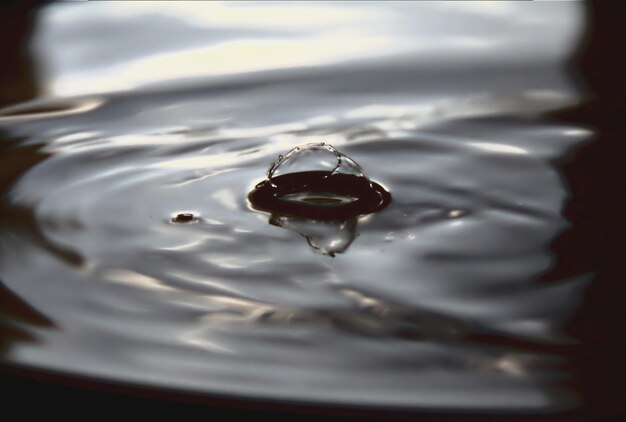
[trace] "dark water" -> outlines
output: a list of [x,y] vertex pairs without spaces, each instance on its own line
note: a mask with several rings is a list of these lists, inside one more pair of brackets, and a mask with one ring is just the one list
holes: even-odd
[[[590,99],[589,87],[573,77],[569,66],[581,45],[587,17],[581,3],[293,3],[226,5],[104,4],[53,4],[37,11],[28,41],[30,66],[19,78],[29,87],[20,101],[7,89],[0,119],[0,263],[3,364],[185,392],[325,405],[380,407],[393,410],[558,413],[586,409],[605,388],[619,394],[619,389],[579,362],[597,357],[578,321],[584,318],[588,292],[605,268],[592,259],[597,243],[570,239],[587,220],[570,205],[577,199],[574,154],[602,139],[595,120],[566,114]],[[277,157],[300,144],[329,143],[359,163],[394,199],[379,212],[331,221],[273,215],[253,209],[247,196]],[[615,349],[607,348],[602,362],[612,362]],[[564,261],[574,244],[578,255]]]

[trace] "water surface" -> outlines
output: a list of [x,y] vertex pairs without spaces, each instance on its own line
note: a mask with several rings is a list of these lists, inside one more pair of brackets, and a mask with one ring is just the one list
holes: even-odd
[[[354,405],[397,409],[545,413],[569,411],[582,405],[569,352],[580,342],[562,329],[579,305],[594,273],[587,268],[541,282],[558,265],[552,244],[573,226],[563,211],[572,194],[556,162],[592,140],[595,132],[587,125],[551,119],[548,114],[580,103],[585,95],[566,68],[581,39],[584,19],[581,4],[565,2],[530,4],[507,2],[197,4],[137,3],[105,4],[51,4],[38,11],[29,49],[38,94],[34,99],[8,105],[1,113],[0,190],[0,279],[16,308],[4,317],[2,362],[84,376],[201,393],[330,405]],[[280,153],[311,142],[326,142],[356,160],[371,178],[390,191],[394,200],[380,212],[335,222],[272,216],[252,208],[246,197]],[[194,216],[177,222],[179,213]]]

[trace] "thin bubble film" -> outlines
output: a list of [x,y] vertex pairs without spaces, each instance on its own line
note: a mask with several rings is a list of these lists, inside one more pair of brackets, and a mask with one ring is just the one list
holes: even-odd
[[332,146],[325,143],[314,143],[293,148],[285,155],[279,155],[279,159],[271,165],[268,171],[268,180],[276,186],[275,181],[277,177],[283,175],[291,173],[320,171],[327,173],[324,177],[336,174],[343,174],[352,175],[370,182],[362,168],[354,160],[337,150]]

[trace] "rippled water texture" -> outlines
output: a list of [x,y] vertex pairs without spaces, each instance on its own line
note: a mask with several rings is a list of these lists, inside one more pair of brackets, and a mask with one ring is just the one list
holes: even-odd
[[[120,3],[52,4],[38,11],[30,44],[32,79],[38,93],[34,99],[6,105],[1,114],[0,190],[0,280],[17,308],[4,319],[2,362],[157,387],[172,387],[195,392],[313,403],[381,406],[402,409],[561,411],[579,406],[565,349],[577,343],[561,329],[581,301],[592,274],[587,271],[571,272],[549,284],[537,281],[556,265],[551,243],[572,226],[562,213],[570,193],[555,162],[590,141],[594,133],[583,125],[546,119],[545,114],[579,103],[584,96],[565,68],[582,36],[584,17],[580,3],[471,2],[206,4]],[[360,164],[370,178],[388,189],[394,200],[381,211],[349,220],[327,221],[273,216],[252,208],[246,197],[277,157],[298,145],[328,142]]]

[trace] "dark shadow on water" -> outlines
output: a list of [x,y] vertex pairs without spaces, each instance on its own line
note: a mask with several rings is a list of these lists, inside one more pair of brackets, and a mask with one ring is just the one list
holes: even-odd
[[[24,232],[25,236],[32,238],[50,252],[72,265],[79,265],[82,261],[79,255],[72,251],[59,247],[48,240],[42,232],[36,219],[35,210],[29,208],[17,207],[11,204],[8,198],[8,193],[21,174],[37,163],[47,158],[47,154],[40,152],[41,145],[35,145],[26,147],[14,148],[20,141],[11,139],[0,130],[0,155],[11,156],[12,160],[4,160],[4,165],[0,170],[0,237],[6,237],[6,245],[11,244],[8,239],[15,238],[16,233]],[[0,278],[0,356],[4,355],[9,352],[11,346],[17,343],[37,340],[30,333],[29,327],[52,327],[53,323],[45,316],[25,302],[17,295],[3,285],[3,281]]]
[[33,208],[16,205],[9,200],[9,193],[14,183],[18,181],[21,175],[51,155],[40,150],[44,146],[40,144],[26,145],[19,145],[24,140],[13,138],[4,131],[0,130],[0,154],[5,158],[3,166],[0,170],[0,235],[9,231],[13,233],[24,231],[26,237],[30,237],[49,252],[55,255],[65,262],[71,265],[82,265],[82,258],[77,252],[55,244],[46,237],[41,229]]
[[39,89],[36,78],[36,68],[32,62],[32,58],[28,50],[32,31],[36,21],[36,7],[46,2],[34,0],[4,0],[0,6],[0,26],[2,30],[2,36],[0,36],[0,47],[2,62],[0,69],[0,108],[33,98],[37,95]]
[[559,166],[571,192],[571,197],[564,211],[565,217],[574,225],[558,237],[553,245],[557,260],[556,267],[542,278],[547,282],[582,273],[595,273],[596,277],[586,290],[583,302],[566,327],[567,333],[581,340],[574,371],[583,403],[583,414],[588,418],[626,416],[626,337],[623,332],[626,319],[626,45],[626,2],[596,1],[587,4],[590,27],[588,36],[575,62],[578,77],[591,94],[589,100],[575,107],[555,113],[552,118],[558,121],[572,122],[592,129],[595,133],[593,140],[560,162]]
[[[0,5],[0,25],[2,32],[0,39],[0,51],[2,51],[2,64],[0,68],[0,108],[37,97],[39,89],[36,78],[36,68],[28,49],[33,28],[35,23],[37,7],[46,2],[27,0],[20,1],[10,0]],[[8,193],[13,185],[25,171],[50,156],[40,151],[43,145],[18,146],[24,140],[10,136],[5,130],[0,130],[0,155],[6,158],[0,170],[0,236],[7,236],[9,232],[19,231],[23,229],[36,238],[45,247],[65,260],[75,264],[80,263],[80,257],[73,252],[58,248],[46,240],[39,228],[33,211],[11,206],[8,199]],[[15,343],[37,341],[29,327],[54,327],[53,323],[44,315],[24,301],[0,281],[0,356],[5,355]]]
[[0,356],[8,352],[10,346],[16,342],[25,342],[36,341],[35,337],[27,330],[22,325],[53,328],[53,323],[49,319],[34,308],[26,303],[15,294],[3,285],[0,279]]

